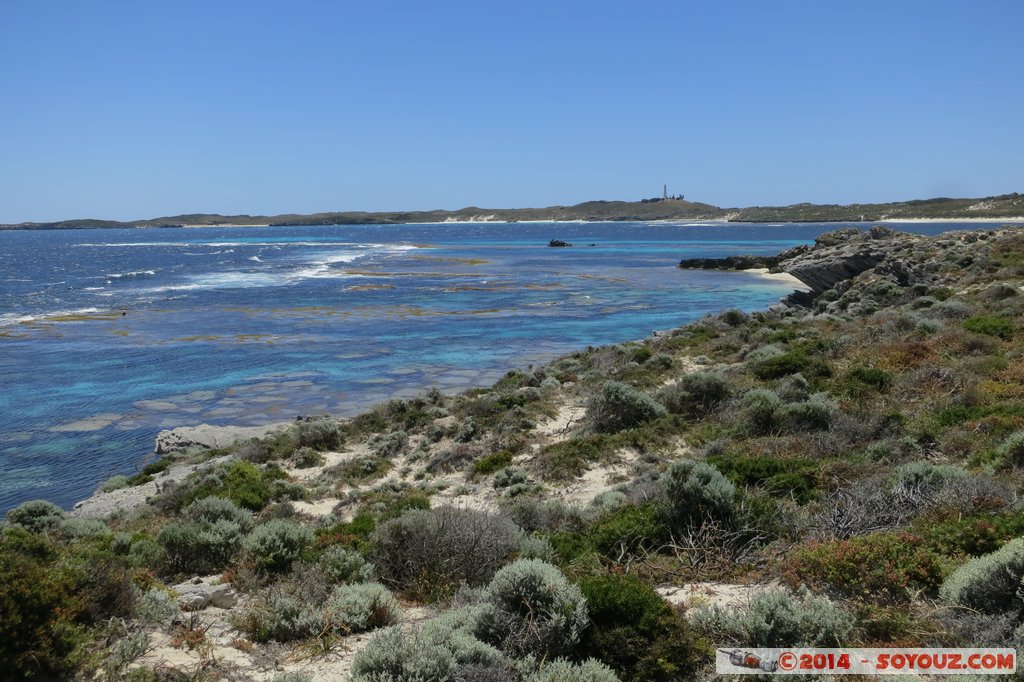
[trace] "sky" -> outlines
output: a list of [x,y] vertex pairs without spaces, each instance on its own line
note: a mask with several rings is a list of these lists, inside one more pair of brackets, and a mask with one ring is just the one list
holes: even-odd
[[1024,191],[1024,3],[1019,0],[639,0],[391,1],[238,0],[153,2],[2,0],[0,4],[0,223],[87,218],[130,220],[185,213],[259,214],[566,205],[594,199],[635,200],[668,192],[723,207],[896,201],[939,196],[973,197]]

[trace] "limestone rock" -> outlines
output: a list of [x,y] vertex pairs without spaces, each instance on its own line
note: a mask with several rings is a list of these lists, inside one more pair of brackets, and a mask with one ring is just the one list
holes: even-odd
[[216,576],[205,578],[195,578],[191,580],[174,586],[173,590],[178,594],[177,602],[182,611],[195,611],[211,606],[224,609],[232,608],[238,601],[238,593],[228,584],[213,584],[217,580]]
[[287,427],[288,422],[268,425],[248,427],[232,426],[215,426],[204,424],[161,431],[156,438],[156,453],[161,454],[184,452],[194,449],[217,449],[230,446],[239,441],[243,441],[253,438],[261,438]]

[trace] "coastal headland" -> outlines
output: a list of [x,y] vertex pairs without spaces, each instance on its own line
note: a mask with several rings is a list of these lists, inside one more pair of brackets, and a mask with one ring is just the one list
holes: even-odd
[[251,215],[188,214],[132,221],[120,221],[97,219],[76,219],[52,222],[30,222],[0,225],[0,229],[70,229],[148,227],[198,227],[393,224],[471,222],[546,222],[569,221],[599,222],[662,221],[718,221],[764,223],[787,222],[850,222],[972,220],[987,222],[1003,220],[1012,221],[1024,220],[1024,195],[1014,193],[981,198],[939,198],[875,204],[800,204],[772,207],[724,208],[681,199],[650,199],[638,201],[589,201],[570,206],[554,206],[539,208],[495,209],[470,206],[462,209],[394,212],[368,212],[358,211],[303,214]]

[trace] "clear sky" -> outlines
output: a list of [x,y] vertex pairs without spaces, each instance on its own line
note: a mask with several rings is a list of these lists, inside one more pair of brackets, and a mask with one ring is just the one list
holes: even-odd
[[639,199],[668,191],[724,207],[811,202],[889,201],[938,196],[982,196],[1024,190],[1024,0],[704,0],[652,2],[641,0],[291,1],[0,0],[0,223],[91,217],[133,219],[189,212],[253,213],[541,206],[597,199]]

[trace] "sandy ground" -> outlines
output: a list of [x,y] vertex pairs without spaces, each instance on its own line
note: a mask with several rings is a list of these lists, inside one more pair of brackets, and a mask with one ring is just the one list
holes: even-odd
[[768,268],[753,268],[742,271],[755,274],[765,279],[783,282],[792,285],[796,289],[806,291],[810,291],[809,287],[797,278],[785,272],[775,273],[769,272]]

